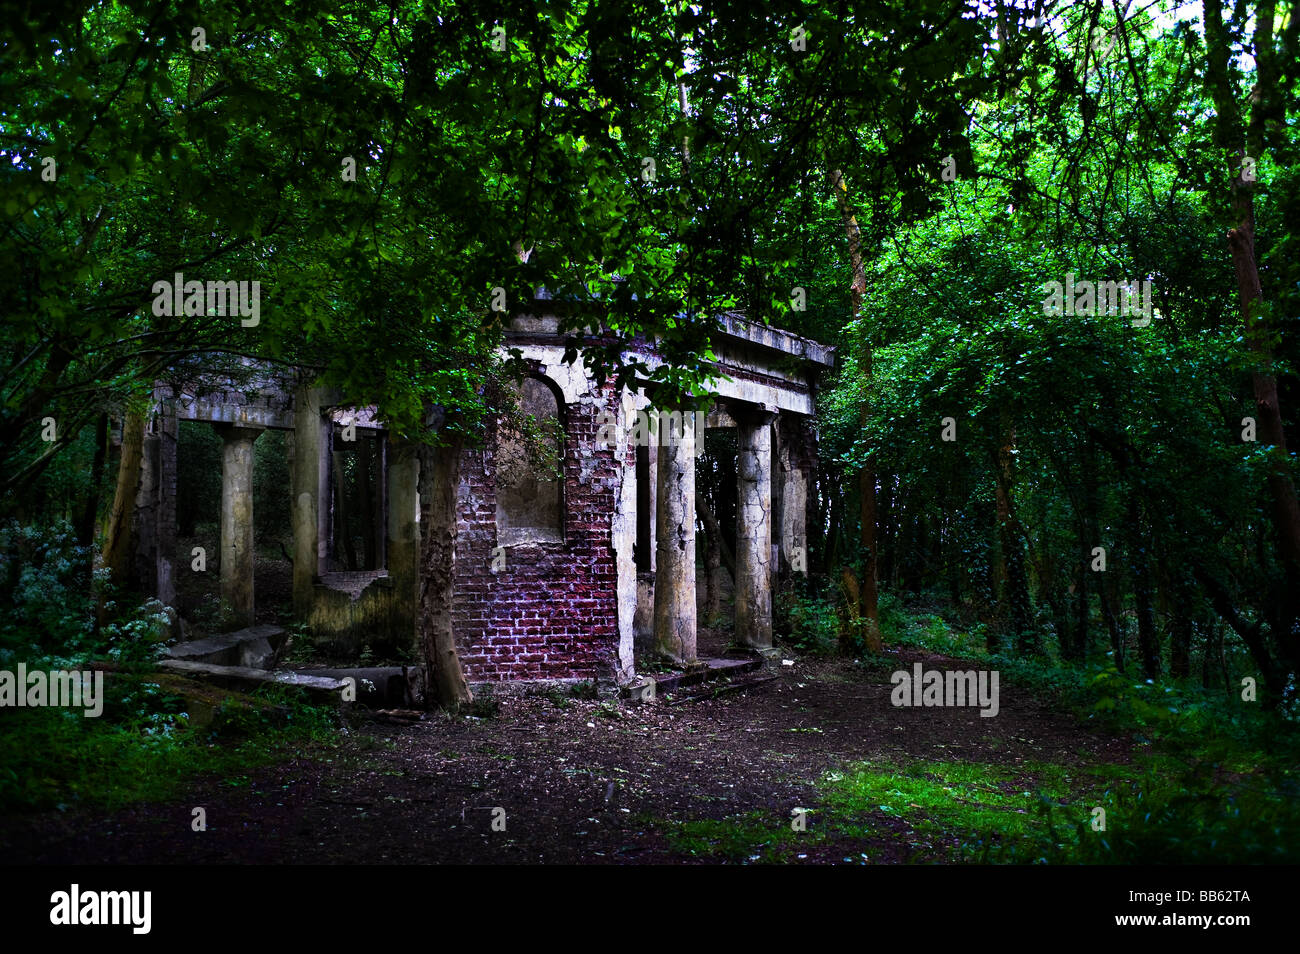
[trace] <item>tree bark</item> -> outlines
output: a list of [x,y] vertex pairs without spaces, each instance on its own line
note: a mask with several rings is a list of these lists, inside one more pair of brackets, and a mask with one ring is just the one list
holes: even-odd
[[1015,436],[1010,414],[1004,409],[1001,416],[1002,437],[994,456],[997,515],[1001,548],[1001,557],[1005,567],[1005,579],[1002,596],[1005,612],[1001,614],[1006,619],[1018,653],[1036,653],[1039,648],[1033,625],[1021,531],[1015,512],[1013,500],[1014,476],[1013,453]]
[[1190,652],[1192,632],[1191,620],[1183,608],[1175,607],[1170,629],[1170,671],[1173,678],[1184,679],[1190,675]]
[[[1271,343],[1276,324],[1262,307],[1263,297],[1256,253],[1254,194],[1256,183],[1238,173],[1231,182],[1232,227],[1226,235],[1237,281],[1241,313],[1247,345],[1255,362],[1251,377],[1256,409],[1258,439],[1275,448],[1266,482],[1272,502],[1274,528],[1287,583],[1275,635],[1282,657],[1293,667],[1300,663],[1300,636],[1294,623],[1300,612],[1300,503],[1288,469],[1288,453],[1276,377],[1272,372],[1273,355]],[[1268,120],[1278,118],[1277,60],[1273,42],[1274,2],[1263,0],[1255,11],[1254,54],[1259,78],[1251,98],[1253,105],[1244,131],[1241,110],[1227,70],[1231,50],[1219,0],[1203,0],[1208,66],[1205,80],[1218,117],[1217,146],[1258,160],[1268,147]]]
[[419,594],[419,641],[428,675],[429,701],[451,711],[474,700],[465,678],[456,646],[452,608],[455,576],[455,545],[458,521],[457,506],[463,436],[449,432],[446,446],[436,448],[423,444],[419,448],[420,467],[419,486],[421,517],[421,576]]
[[[860,509],[860,543],[864,564],[861,585],[861,615],[863,619],[867,644],[873,648],[880,646],[877,570],[878,557],[877,546],[876,479],[873,457],[869,453],[858,477]],[[842,170],[836,169],[831,172],[830,179],[848,242],[851,273],[850,289],[853,320],[860,315],[866,284],[859,225],[849,205],[847,187]],[[860,358],[860,372],[864,381],[869,382],[872,375],[872,349],[865,337]],[[864,403],[863,411],[864,423],[867,409]]]
[[1109,634],[1116,667],[1119,672],[1125,672],[1125,667],[1123,639],[1118,619],[1114,610],[1110,594],[1110,588],[1103,579],[1098,586],[1099,598],[1104,622]]
[[103,564],[110,572],[110,582],[120,588],[126,581],[132,531],[132,520],[141,473],[146,415],[145,410],[135,411],[128,409],[124,420],[122,443],[115,494],[106,529],[103,550]]
[[1079,568],[1077,572],[1077,586],[1076,621],[1073,639],[1074,643],[1073,658],[1082,663],[1086,663],[1090,654],[1091,646],[1091,610],[1088,581],[1090,572],[1089,568],[1090,550],[1086,536],[1081,537],[1082,543]]
[[89,485],[84,505],[78,518],[77,531],[78,545],[85,547],[93,545],[95,534],[95,526],[100,504],[100,495],[107,454],[108,418],[107,413],[99,415],[96,421],[95,449]]
[[895,524],[895,499],[893,485],[893,475],[887,472],[878,475],[881,494],[878,501],[876,513],[878,530],[877,547],[880,553],[878,567],[880,579],[888,582],[892,579],[894,567],[896,563],[896,547],[892,529]]
[[1130,490],[1130,497],[1128,522],[1132,538],[1130,543],[1134,593],[1137,616],[1139,648],[1144,678],[1154,680],[1160,676],[1160,654],[1159,641],[1155,630],[1150,573],[1150,562],[1141,531],[1141,514],[1135,491]]
[[829,573],[833,567],[839,565],[842,547],[841,543],[843,532],[842,527],[843,495],[837,483],[833,492],[827,494],[828,499],[826,520],[828,541],[825,551],[824,564],[821,569],[824,573]]

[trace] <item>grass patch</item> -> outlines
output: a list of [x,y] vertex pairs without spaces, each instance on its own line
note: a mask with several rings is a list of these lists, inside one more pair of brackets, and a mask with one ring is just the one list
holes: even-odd
[[1021,859],[1027,853],[1034,853],[1051,830],[1044,816],[1045,806],[1053,806],[1059,813],[1087,817],[1091,808],[1105,799],[1107,785],[1127,770],[1120,766],[1094,766],[1070,768],[1048,763],[1027,763],[1014,769],[1002,766],[967,762],[920,762],[905,766],[888,763],[860,763],[823,777],[821,790],[828,817],[835,819],[844,833],[859,837],[871,833],[876,813],[900,819],[932,846],[947,844],[953,860],[983,861],[1004,859],[1009,848]]
[[250,767],[271,763],[308,747],[332,745],[336,739],[337,711],[310,706],[284,687],[269,687],[249,695],[228,692],[200,721],[189,710],[193,701],[163,686],[162,677],[145,673],[114,673],[105,682],[104,715],[88,719],[79,712],[54,708],[6,709],[0,717],[0,813],[19,814],[53,808],[61,810],[90,807],[112,811],[138,801],[163,800],[180,795],[197,776],[212,774],[233,780],[243,778]]
[[[907,860],[929,862],[1065,862],[1080,854],[1079,838],[1094,835],[1088,826],[1093,806],[1123,813],[1115,797],[1128,768],[1115,765],[1068,767],[1047,763],[1028,763],[1014,767],[968,762],[921,762],[905,765],[885,762],[852,764],[819,780],[817,806],[807,809],[807,830],[793,831],[790,819],[773,818],[770,813],[750,812],[721,819],[657,820],[652,822],[675,852],[704,860],[743,864],[789,862],[811,852],[828,850],[848,861],[870,856],[861,848],[886,841],[895,849],[903,848]],[[1060,824],[1066,818],[1078,820],[1078,826]]]
[[[1130,738],[1137,744],[1136,763],[1125,778],[1113,778],[1088,807],[1106,809],[1106,830],[1092,828],[1090,815],[1045,797],[1037,804],[1041,825],[1026,828],[1013,823],[1014,838],[1003,839],[989,849],[999,860],[1077,863],[1295,863],[1300,857],[1300,735],[1294,710],[1271,711],[1220,689],[1207,690],[1190,681],[1150,682],[1116,669],[1111,658],[1085,666],[1067,665],[1045,656],[1025,658],[987,652],[982,631],[960,632],[935,613],[907,615],[891,603],[890,623],[895,645],[910,645],[968,660],[1000,672],[1003,685],[1016,685],[1073,712],[1081,722]],[[893,664],[883,658],[863,661],[869,671]]]
[[806,847],[809,833],[792,831],[789,820],[774,819],[769,813],[751,812],[722,819],[702,819],[683,821],[658,820],[654,824],[664,835],[670,846],[679,853],[703,859],[726,861],[732,863],[781,863],[789,860],[792,854]]

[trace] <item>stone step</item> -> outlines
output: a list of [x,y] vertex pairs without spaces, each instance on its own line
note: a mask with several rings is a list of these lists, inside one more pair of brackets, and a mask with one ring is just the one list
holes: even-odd
[[699,667],[684,672],[659,675],[643,675],[638,683],[623,687],[620,691],[621,696],[639,701],[645,701],[658,695],[678,692],[688,687],[730,678],[758,669],[764,663],[761,657],[746,658],[719,658],[701,659]]
[[404,709],[419,708],[424,704],[425,684],[423,668],[418,666],[402,667],[369,667],[302,669],[292,670],[300,675],[322,677],[342,680],[348,678],[354,679],[356,686],[356,702],[375,708]]
[[777,675],[753,675],[739,676],[733,680],[721,683],[712,682],[697,684],[667,700],[669,705],[680,705],[714,698],[731,693],[746,691],[757,688],[777,680]]
[[264,670],[270,665],[276,650],[284,642],[285,630],[281,627],[270,625],[260,625],[236,631],[175,644],[167,650],[167,656],[172,660]]
[[316,702],[341,703],[342,691],[349,683],[342,679],[306,675],[289,671],[272,671],[236,666],[228,666],[164,658],[159,665],[161,669],[213,684],[243,691],[250,691],[265,685],[277,684],[290,686],[303,690]]

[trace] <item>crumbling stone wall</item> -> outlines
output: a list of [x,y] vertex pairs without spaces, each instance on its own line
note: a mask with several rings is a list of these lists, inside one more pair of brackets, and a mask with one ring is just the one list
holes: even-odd
[[551,678],[613,679],[617,668],[618,634],[618,562],[612,539],[623,479],[631,472],[632,458],[616,460],[616,450],[596,444],[601,411],[619,414],[620,403],[612,386],[561,407],[564,425],[563,480],[564,540],[499,545],[495,480],[496,428],[491,424],[482,448],[467,450],[462,465],[454,606],[455,630],[467,678],[473,681]]
[[316,583],[306,621],[311,632],[317,635],[317,643],[341,655],[357,654],[368,645],[382,655],[413,647],[413,626],[409,601],[404,601],[388,576],[379,574],[384,571],[362,571],[355,573],[334,573],[331,586]]

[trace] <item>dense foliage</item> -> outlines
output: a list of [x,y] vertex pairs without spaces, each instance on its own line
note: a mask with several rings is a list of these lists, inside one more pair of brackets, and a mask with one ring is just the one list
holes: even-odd
[[[837,346],[838,365],[819,393],[820,466],[811,507],[812,575],[778,597],[780,626],[799,649],[865,655],[904,638],[922,603],[970,639],[960,647],[1054,684],[1092,687],[1079,704],[1123,709],[1132,691],[1185,693],[1157,732],[1175,746],[1206,706],[1252,706],[1242,680],[1260,684],[1237,751],[1254,746],[1265,720],[1293,718],[1300,667],[1300,508],[1295,491],[1300,303],[1300,25],[1291,4],[915,1],[605,4],[574,0],[364,3],[126,0],[109,4],[45,3],[6,23],[0,49],[0,479],[0,656],[145,666],[171,623],[167,609],[128,598],[129,582],[102,567],[119,446],[159,380],[189,381],[249,358],[303,368],[417,442],[475,441],[510,369],[498,353],[505,327],[544,294],[570,334],[570,356],[605,378],[651,377],[665,405],[707,395],[716,315],[732,308]],[[153,285],[178,274],[261,283],[261,316],[158,313]],[[699,466],[706,557],[725,565],[734,542],[734,445],[711,438]],[[178,508],[183,535],[209,533],[218,455],[211,434],[182,431],[191,497]],[[1244,858],[1268,859],[1268,832],[1296,830],[1275,796],[1289,784],[1266,758],[1259,802],[1243,802]],[[654,371],[621,363],[626,337],[655,336],[667,361]],[[1138,836],[1097,849],[1097,860],[1162,857],[1167,845]],[[257,467],[263,489],[288,481],[283,443],[261,442]],[[273,493],[256,502],[264,541],[286,530],[287,499]],[[1077,281],[1137,291],[1132,309],[1109,309]],[[136,711],[127,733],[175,721],[172,702]],[[1197,807],[1222,778],[1180,777],[1180,792]],[[1186,836],[1190,857],[1221,835],[1218,814]],[[850,802],[881,780],[853,775],[834,784]],[[1050,838],[1020,849],[1038,859],[1067,850]],[[3,799],[39,804],[48,792],[15,792],[12,772]]]

